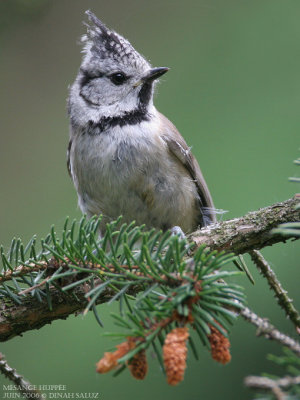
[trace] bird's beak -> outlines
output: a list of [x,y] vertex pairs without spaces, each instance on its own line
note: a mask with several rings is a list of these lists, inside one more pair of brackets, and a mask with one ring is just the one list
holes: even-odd
[[148,71],[148,73],[137,82],[134,85],[134,87],[137,87],[146,82],[151,82],[157,79],[168,71],[170,69],[167,67],[160,67],[156,68],[153,68]]

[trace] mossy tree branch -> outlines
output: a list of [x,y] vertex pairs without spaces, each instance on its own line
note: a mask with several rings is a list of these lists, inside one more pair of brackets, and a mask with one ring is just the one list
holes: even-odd
[[[58,319],[65,319],[69,316],[83,311],[86,307],[87,301],[85,297],[86,292],[84,285],[80,285],[75,291],[75,297],[54,288],[50,289],[52,308],[50,311],[47,301],[39,302],[30,293],[25,295],[21,304],[14,304],[10,298],[3,299],[0,308],[0,341],[6,341],[29,330],[38,329],[51,322]],[[104,303],[113,297],[113,291],[108,288],[97,299],[97,304]]]
[[296,194],[294,197],[283,202],[276,203],[268,207],[247,213],[245,216],[222,222],[216,225],[212,225],[191,234],[189,239],[195,243],[197,248],[205,243],[211,250],[223,250],[232,252],[236,254],[241,254],[246,253],[252,250],[257,250],[274,244],[280,242],[285,242],[287,238],[294,236],[283,236],[279,234],[273,234],[272,230],[278,227],[279,224],[291,222],[298,222],[300,218],[300,210],[296,208],[300,199],[300,195]]
[[[189,239],[196,244],[196,248],[205,245],[212,250],[222,250],[239,254],[271,245],[278,242],[287,240],[287,238],[280,235],[271,235],[271,231],[281,223],[299,221],[299,211],[295,208],[299,200],[299,195],[291,199],[247,214],[243,217],[221,223],[193,233]],[[3,297],[0,306],[0,341],[5,341],[28,330],[37,329],[57,319],[65,319],[70,315],[84,310],[87,303],[85,283],[77,286],[72,296],[54,287],[48,288],[51,296],[51,311],[47,300],[39,301],[29,293],[22,296],[22,302],[19,304],[13,301],[11,297]],[[5,270],[0,277],[0,283],[28,274],[28,265]],[[53,274],[53,265],[44,260],[29,268],[37,271],[44,271],[44,275],[49,276],[50,266]],[[108,302],[116,293],[108,287],[102,291],[95,304]],[[130,288],[127,294],[136,294],[141,288],[138,284]],[[90,271],[99,269],[99,265],[89,265]],[[106,270],[113,266],[105,266]],[[47,284],[47,278],[44,283]],[[39,287],[40,283],[35,286]]]

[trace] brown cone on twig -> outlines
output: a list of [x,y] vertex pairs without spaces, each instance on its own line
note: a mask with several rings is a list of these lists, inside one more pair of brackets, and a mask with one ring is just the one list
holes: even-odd
[[143,380],[144,379],[146,375],[148,370],[148,366],[147,362],[146,353],[144,349],[143,349],[137,353],[130,361],[128,364],[128,367],[133,377],[139,380]]
[[230,343],[228,339],[216,328],[210,324],[209,325],[211,332],[208,336],[208,339],[210,343],[211,349],[211,353],[212,357],[214,360],[223,364],[227,364],[231,359],[231,355],[229,350],[230,346]]
[[96,371],[99,373],[104,373],[108,372],[113,369],[118,365],[118,360],[128,353],[131,350],[135,347],[135,343],[133,339],[129,337],[126,342],[124,342],[116,346],[117,350],[116,351],[112,353],[108,352],[104,353],[104,357],[97,363],[96,367]]
[[175,328],[166,336],[163,348],[163,352],[164,364],[166,372],[168,384],[172,385],[176,385],[183,380],[184,374],[186,367],[187,350],[187,346],[186,342],[189,336],[188,327],[184,327],[182,328]]

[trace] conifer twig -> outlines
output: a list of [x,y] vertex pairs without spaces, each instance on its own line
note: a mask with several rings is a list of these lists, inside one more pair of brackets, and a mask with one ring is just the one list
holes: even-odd
[[286,314],[291,320],[295,324],[296,328],[300,328],[300,317],[299,313],[294,306],[292,300],[288,296],[287,291],[283,289],[283,287],[268,263],[259,251],[253,250],[249,253],[254,264],[255,263],[262,274],[267,280],[271,289],[275,292],[275,295],[278,301],[278,303],[284,310]]
[[48,265],[48,263],[44,261],[40,261],[39,263],[35,265],[33,264],[30,266],[21,265],[16,268],[12,270],[3,271],[1,275],[0,276],[0,284],[4,282],[9,281],[14,277],[18,277],[26,275],[29,273],[34,272],[38,272],[47,269]]
[[1,373],[8,379],[12,382],[13,382],[17,390],[19,390],[26,398],[41,399],[45,399],[45,398],[40,391],[36,389],[34,385],[25,380],[23,376],[19,375],[16,370],[9,366],[3,355],[0,352],[0,373]]
[[42,287],[52,278],[50,276],[46,278],[37,284],[34,285],[30,287],[19,292],[18,295],[23,295],[29,293],[35,289]]
[[282,388],[287,388],[293,385],[300,385],[300,376],[286,376],[282,378],[276,379],[272,379],[267,377],[255,376],[247,376],[244,380],[244,384],[248,387],[255,389],[259,389],[264,390],[271,391],[277,400],[283,400],[287,399],[286,394],[282,390]]
[[280,343],[284,346],[290,349],[296,354],[300,357],[300,344],[296,341],[287,335],[281,332],[268,322],[267,320],[260,317],[251,310],[246,307],[240,311],[240,315],[247,321],[254,325],[258,328],[257,332],[257,336],[263,336],[268,339],[276,341]]

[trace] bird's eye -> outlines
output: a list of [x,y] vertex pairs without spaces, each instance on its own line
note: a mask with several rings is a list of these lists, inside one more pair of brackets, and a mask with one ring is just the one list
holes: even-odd
[[116,85],[120,85],[124,83],[128,78],[125,74],[121,72],[117,72],[109,76],[110,79],[112,83],[114,83]]

